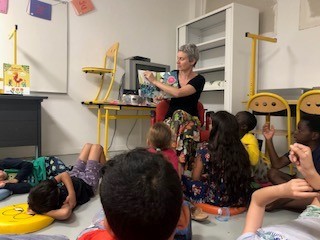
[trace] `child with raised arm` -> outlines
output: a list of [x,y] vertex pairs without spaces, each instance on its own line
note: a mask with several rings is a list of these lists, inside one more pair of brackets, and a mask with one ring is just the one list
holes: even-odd
[[[83,148],[76,163],[71,171],[62,173],[56,176],[54,179],[42,181],[39,185],[31,189],[28,198],[29,210],[31,213],[44,214],[59,220],[64,220],[69,218],[73,210],[77,205],[81,205],[89,201],[92,196],[94,196],[98,186],[101,167],[106,163],[106,159],[104,155],[103,149],[100,145],[86,143]],[[63,182],[63,185],[58,184]]]
[[[301,119],[298,124],[297,128],[294,134],[295,142],[311,147],[313,159],[316,170],[320,173],[320,117],[316,115],[304,115]],[[275,149],[273,142],[273,137],[275,133],[275,129],[270,123],[266,123],[263,127],[263,134],[266,140],[266,146],[271,162],[271,168],[268,173],[268,177],[270,181],[274,184],[280,184],[288,181],[296,177],[291,175],[281,171],[281,167],[282,168],[290,164],[289,153],[284,154],[283,156],[279,157]]]
[[[249,209],[247,214],[245,226],[242,234],[237,240],[273,239],[285,239],[296,240],[319,239],[320,233],[320,192],[320,176],[316,170],[313,162],[311,150],[309,147],[296,143],[290,147],[291,151],[289,156],[291,161],[297,166],[297,168],[306,179],[293,179],[285,183],[264,188],[258,190],[253,193]],[[280,198],[293,198],[298,199],[313,198],[313,201],[297,219],[280,225],[275,225],[262,228],[263,219],[266,205],[271,202]]]
[[172,164],[175,169],[175,170],[179,172],[178,165],[178,157],[175,150],[171,148],[171,144],[172,134],[171,129],[165,123],[161,122],[158,122],[151,126],[147,135],[147,144],[149,147],[149,151],[154,153],[157,152],[161,152],[168,160]]

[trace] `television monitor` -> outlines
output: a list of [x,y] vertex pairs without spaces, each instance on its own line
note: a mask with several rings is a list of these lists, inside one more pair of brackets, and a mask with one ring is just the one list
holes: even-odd
[[124,80],[122,83],[122,93],[125,94],[138,94],[139,87],[138,70],[146,70],[158,72],[169,72],[170,70],[170,66],[168,65],[160,64],[151,62],[132,59],[128,58],[130,59],[125,59],[125,73]]

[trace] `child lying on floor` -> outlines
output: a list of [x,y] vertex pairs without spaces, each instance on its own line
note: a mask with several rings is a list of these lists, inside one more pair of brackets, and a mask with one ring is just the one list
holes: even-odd
[[[54,179],[43,181],[31,190],[28,197],[29,211],[31,213],[44,214],[59,220],[64,220],[69,218],[73,210],[77,205],[81,205],[89,201],[92,196],[94,196],[98,186],[101,166],[106,163],[106,159],[104,155],[103,148],[97,144],[85,144],[76,163],[71,171],[62,173],[56,176]],[[62,187],[59,183],[63,183]]]

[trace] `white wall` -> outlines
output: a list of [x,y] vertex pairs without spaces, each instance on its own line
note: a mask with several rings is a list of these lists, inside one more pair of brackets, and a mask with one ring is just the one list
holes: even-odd
[[277,34],[269,34],[277,38],[277,43],[260,43],[259,52],[259,64],[258,89],[280,88],[287,88],[304,87],[309,88],[320,85],[319,77],[320,75],[320,69],[319,65],[320,61],[320,47],[319,42],[320,30],[320,26],[303,30],[299,30],[299,16],[300,0],[283,0],[278,1],[277,14]]
[[[93,0],[96,10],[83,16],[75,15],[73,8],[69,6],[69,55],[68,94],[50,94],[42,93],[37,95],[45,95],[50,97],[42,103],[42,155],[54,154],[59,155],[65,154],[78,153],[85,142],[96,142],[96,112],[82,105],[80,101],[92,99],[96,93],[98,82],[94,75],[85,75],[80,69],[85,66],[101,66],[106,49],[116,41],[120,42],[118,67],[115,86],[110,98],[117,98],[120,79],[123,73],[124,58],[136,55],[148,57],[154,62],[168,64],[175,69],[176,49],[176,27],[189,19],[189,1],[181,0],[120,0]],[[115,138],[111,150],[125,149],[128,133],[133,125],[135,120],[118,120]],[[139,120],[128,141],[128,146],[144,145],[146,131],[149,125],[149,120]],[[0,157],[7,156],[31,156],[34,148],[2,148],[0,152]],[[110,140],[114,130],[115,122],[111,121],[110,132]]]
[[[259,41],[258,71],[257,82],[258,84],[257,89],[284,88],[291,88],[302,87],[309,88],[320,85],[319,79],[320,73],[319,63],[320,61],[320,45],[318,45],[320,33],[320,26],[303,30],[299,30],[300,0],[263,0],[259,1],[241,0],[235,0],[235,2],[260,9],[260,34],[271,37],[277,38],[277,43],[272,43]],[[233,1],[229,0],[207,0],[206,12],[211,11]],[[313,1],[309,0],[310,7]],[[271,22],[275,26],[270,26]]]
[[[259,49],[259,57],[257,83],[257,89],[263,89],[294,88],[311,88],[315,86],[320,86],[319,75],[320,77],[320,47],[319,42],[320,30],[320,26],[303,30],[299,30],[300,0],[280,0],[277,4],[277,17],[275,29],[277,33],[270,33],[266,35],[277,38],[277,43],[260,42]],[[282,137],[275,138],[275,144],[279,153],[283,153],[287,151],[286,140]],[[285,129],[285,118],[276,118],[270,119],[277,129]],[[293,124],[296,118],[292,118]]]
[[[70,17],[69,21],[70,33],[68,94],[42,94],[50,96],[43,104],[43,135],[43,154],[66,154],[79,152],[83,142],[96,142],[96,113],[81,105],[80,102],[94,97],[98,82],[92,77],[87,76],[82,73],[81,68],[88,65],[99,66],[102,62],[102,58],[106,49],[115,41],[120,41],[119,64],[117,79],[118,84],[123,71],[123,59],[135,55],[139,55],[149,57],[155,62],[170,64],[174,69],[175,63],[176,26],[196,17],[193,10],[197,6],[194,0],[187,1],[183,0],[124,0],[118,1],[106,0],[102,1],[94,0],[95,11],[79,17],[75,15],[72,8],[69,9]],[[274,24],[274,28],[262,23],[260,26],[268,26],[263,29],[274,29],[265,35],[279,39],[277,43],[259,43],[258,89],[304,87],[319,86],[320,66],[320,47],[319,42],[320,26],[299,31],[299,0],[282,0],[277,2]],[[124,149],[129,131],[135,120],[119,120],[115,139],[111,150]],[[137,144],[143,144],[145,131],[149,121],[143,121],[143,127],[139,123],[134,129],[128,143],[131,148]],[[0,149],[0,156],[23,154],[20,147],[18,151],[14,148]],[[117,98],[117,84],[111,97]],[[110,137],[112,136],[115,123],[111,123]],[[250,4],[247,0],[238,0],[239,3]],[[262,4],[269,2],[274,5],[274,1],[265,0]],[[207,0],[207,4],[215,0]],[[200,7],[194,10],[199,12]]]
[[[271,37],[277,38],[277,43],[259,41],[258,60],[257,89],[301,88],[299,87],[310,88],[316,86],[320,86],[319,75],[320,77],[320,47],[319,43],[320,30],[320,26],[315,27],[302,30],[299,30],[300,0],[263,0],[259,1],[241,0],[236,0],[238,3],[258,8],[260,11],[260,34]],[[206,11],[211,11],[231,1],[213,0],[208,0]],[[283,153],[287,151],[286,141],[281,136],[275,139],[278,153]],[[277,129],[284,129],[285,125],[285,118],[277,117],[270,119]],[[260,118],[258,129],[265,120]],[[309,0],[310,7],[313,1]],[[275,26],[270,26],[271,22]],[[319,11],[317,16],[319,19]]]

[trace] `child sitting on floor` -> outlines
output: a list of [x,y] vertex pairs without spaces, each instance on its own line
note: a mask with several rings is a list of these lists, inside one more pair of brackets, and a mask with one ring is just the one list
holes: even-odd
[[270,161],[265,155],[260,152],[258,141],[254,135],[250,132],[255,128],[257,124],[257,120],[255,116],[251,113],[247,111],[240,111],[235,115],[239,126],[239,132],[241,141],[245,147],[248,153],[250,161],[252,172],[255,182],[260,183],[265,183],[269,181],[267,175],[267,173],[270,168]]
[[178,158],[175,150],[171,148],[171,144],[172,134],[171,130],[167,125],[162,122],[158,122],[151,126],[147,135],[147,144],[149,147],[149,151],[154,153],[157,152],[161,152],[172,164],[176,171],[179,173],[178,160]]
[[[171,130],[165,123],[161,122],[156,122],[150,129],[147,136],[147,143],[149,147],[149,151],[154,153],[157,152],[161,152],[172,164],[178,173],[180,178],[184,170],[182,166],[179,162],[176,153],[176,151],[171,148],[171,143],[172,135]],[[191,210],[191,215],[193,220],[202,221],[206,220],[209,216],[193,205],[194,204],[189,203]]]
[[248,205],[252,190],[250,186],[251,180],[251,176],[250,163],[248,154],[240,140],[239,135],[239,128],[235,116],[225,111],[220,111],[213,114],[212,119],[212,129],[210,133],[209,142],[201,146],[197,153],[196,159],[192,173],[192,178],[183,175],[182,179],[184,187],[184,193],[191,201],[205,203],[222,207],[242,207]]
[[176,228],[186,228],[190,221],[188,206],[182,205],[183,199],[180,181],[177,173],[172,166],[164,157],[162,154],[155,154],[143,149],[136,149],[116,156],[108,161],[106,165],[102,170],[103,175],[100,187],[100,198],[106,218],[102,225],[98,224],[82,232],[78,240],[99,240],[97,239],[112,240],[118,239],[125,240],[161,240],[174,239],[175,232]]
[[258,164],[259,156],[259,147],[258,142],[254,135],[249,132],[254,129],[256,127],[257,121],[255,116],[251,113],[247,111],[239,111],[235,116],[237,120],[239,127],[239,132],[241,141],[245,147],[248,153],[251,166],[255,166]]
[[[237,239],[240,240],[277,239],[303,240],[310,239],[319,239],[320,233],[320,202],[319,204],[320,196],[320,175],[316,170],[313,162],[311,150],[309,147],[296,143],[291,146],[290,159],[296,166],[305,179],[293,179],[285,183],[264,188],[258,190],[253,193],[252,200],[247,214],[245,226],[242,235]],[[262,227],[263,219],[266,205],[275,200],[281,198],[289,198],[287,197],[298,199],[313,198],[311,205],[307,206],[304,212],[300,214],[299,218],[284,224],[265,227]]]
[[[71,171],[62,173],[58,175],[53,179],[43,181],[38,185],[31,189],[28,197],[29,211],[31,213],[44,214],[59,220],[64,220],[69,218],[74,208],[89,201],[92,196],[94,195],[99,183],[99,176],[101,167],[106,163],[106,159],[104,155],[103,148],[97,144],[85,144],[76,163]],[[58,185],[61,181],[64,185]]]
[[[311,148],[314,167],[320,175],[320,116],[316,115],[307,115],[302,115],[300,120],[294,133],[294,138],[296,143],[300,143]],[[270,157],[271,163],[271,167],[268,173],[268,178],[274,185],[284,183],[292,179],[297,177],[296,174],[292,175],[282,171],[282,168],[290,165],[289,152],[279,157],[275,149],[273,142],[273,137],[275,133],[275,129],[270,123],[266,123],[263,127],[263,134],[266,140],[266,147],[268,151]],[[282,209],[287,209],[297,211],[302,211],[312,202],[312,198],[297,199],[283,198],[284,199],[279,199],[272,203],[267,206],[267,210]]]

